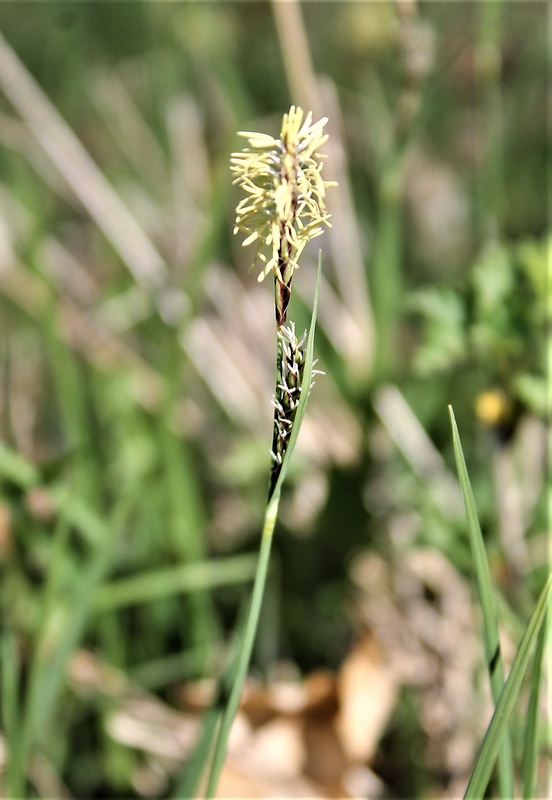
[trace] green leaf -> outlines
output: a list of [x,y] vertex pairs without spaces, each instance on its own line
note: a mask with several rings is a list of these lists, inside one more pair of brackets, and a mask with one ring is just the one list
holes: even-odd
[[213,751],[213,744],[225,710],[224,703],[229,696],[235,682],[240,650],[248,614],[248,603],[244,602],[241,607],[238,620],[233,633],[228,664],[219,682],[217,699],[211,708],[204,714],[201,735],[191,756],[185,765],[184,771],[174,787],[170,797],[178,799],[195,797],[206,765]]
[[466,352],[465,311],[462,299],[454,290],[432,287],[417,291],[410,296],[408,307],[421,316],[423,324],[423,340],[416,353],[415,366],[420,373],[427,373],[447,368],[464,357]]
[[14,634],[8,630],[3,630],[0,639],[0,657],[2,666],[0,683],[1,699],[1,719],[10,755],[6,765],[5,780],[8,796],[16,797],[21,796],[24,783],[25,767],[21,745],[21,733],[20,684],[22,667],[21,662],[21,657]]
[[464,796],[464,800],[480,800],[484,796],[499,749],[507,730],[510,717],[519,694],[523,678],[528,665],[535,642],[545,620],[552,593],[552,573],[548,579],[538,601],[517,652],[509,675],[501,694],[485,736],[473,771]]
[[[504,675],[500,649],[495,593],[491,578],[489,566],[474,499],[462,449],[459,434],[452,407],[449,406],[455,456],[461,489],[465,505],[476,580],[483,619],[483,637],[486,663],[489,672],[492,696],[496,705],[503,687]],[[513,763],[510,740],[505,738],[502,747],[499,769],[499,775],[502,797],[513,797]]]
[[526,721],[524,742],[525,742],[522,766],[523,800],[532,800],[536,795],[536,769],[538,750],[539,704],[543,679],[543,660],[547,629],[547,625],[543,624],[539,632],[533,664],[533,669],[531,681],[531,692]]
[[252,579],[256,564],[256,558],[251,555],[240,555],[216,560],[197,561],[193,563],[147,572],[101,586],[96,598],[96,610],[100,612],[112,611],[118,608],[133,604],[142,603],[178,593],[196,592],[221,586],[247,582]]
[[473,266],[472,273],[472,280],[475,296],[477,317],[487,324],[496,314],[501,315],[505,310],[504,306],[514,287],[514,274],[510,256],[508,250],[501,244],[497,244],[485,249]]
[[39,483],[40,479],[39,470],[14,451],[0,443],[0,475],[16,484],[19,488],[28,489]]

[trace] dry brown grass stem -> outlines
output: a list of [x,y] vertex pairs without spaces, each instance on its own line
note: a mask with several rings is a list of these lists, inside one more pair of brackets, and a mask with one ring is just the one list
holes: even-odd
[[[348,173],[347,159],[342,134],[341,112],[335,88],[329,80],[316,75],[313,65],[303,15],[297,0],[286,2],[272,0],[272,7],[291,97],[304,107],[312,109],[315,118],[326,116],[329,121],[327,129],[329,137],[325,150],[328,156],[325,176],[326,180],[337,183],[337,187],[328,195],[327,206],[332,219],[332,228],[328,237],[334,268],[334,280],[339,289],[340,298],[354,324],[348,327],[347,344],[343,352],[353,374],[362,379],[370,375],[375,349],[375,332],[365,265],[366,258],[361,237],[355,222],[356,215]],[[330,335],[341,326],[336,318],[325,319],[322,308],[319,322]]]
[[463,501],[457,481],[449,471],[442,456],[436,448],[400,390],[395,385],[385,385],[377,391],[374,398],[374,408],[391,438],[418,477],[430,485],[436,503],[446,517],[453,515],[460,517],[463,513]]
[[168,267],[143,229],[126,207],[74,133],[0,33],[0,88],[21,116],[38,143],[80,201],[119,254],[138,283],[149,291],[157,291],[164,285],[168,272]]

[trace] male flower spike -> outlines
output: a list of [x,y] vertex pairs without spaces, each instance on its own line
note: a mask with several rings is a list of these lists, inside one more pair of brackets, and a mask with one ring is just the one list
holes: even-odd
[[238,134],[248,139],[249,147],[231,156],[231,170],[236,176],[234,182],[242,187],[247,196],[237,205],[234,233],[243,232],[247,234],[243,247],[258,241],[255,263],[259,259],[263,265],[259,281],[272,272],[275,278],[275,291],[276,318],[278,330],[285,324],[294,271],[298,268],[298,259],[307,242],[323,232],[323,225],[330,226],[325,204],[325,189],[333,184],[323,181],[321,175],[323,156],[318,151],[328,138],[323,132],[327,117],[312,124],[312,113],[308,113],[305,119],[301,108],[293,106],[283,117],[280,138],[276,139],[269,135],[243,131]]

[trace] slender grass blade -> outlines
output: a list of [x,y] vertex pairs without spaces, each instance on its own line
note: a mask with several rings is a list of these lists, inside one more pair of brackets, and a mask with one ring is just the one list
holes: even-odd
[[[449,411],[452,429],[454,450],[460,485],[465,505],[469,535],[473,558],[475,575],[483,619],[483,634],[485,657],[490,679],[492,697],[496,705],[504,684],[504,672],[500,649],[495,592],[492,582],[483,538],[456,422],[453,410],[449,405]],[[513,760],[510,740],[507,735],[502,742],[499,770],[500,793],[502,797],[509,798],[514,796]]]
[[525,744],[522,765],[522,776],[523,796],[524,800],[532,800],[536,795],[536,769],[539,743],[538,738],[539,721],[538,716],[540,699],[543,680],[543,662],[547,630],[546,620],[540,630],[538,637],[533,664],[533,669],[531,681],[531,691],[526,721],[524,742]]
[[191,593],[233,584],[249,582],[253,578],[257,559],[251,555],[242,555],[217,560],[199,561],[192,563],[149,572],[107,584],[99,590],[96,601],[96,610],[101,613],[134,604],[147,602],[178,593]]
[[538,635],[544,623],[552,594],[552,575],[550,575],[540,596],[517,652],[509,675],[499,699],[489,726],[486,733],[464,796],[464,800],[479,800],[484,796],[500,746],[508,728],[509,720],[519,693],[524,675],[526,670]]

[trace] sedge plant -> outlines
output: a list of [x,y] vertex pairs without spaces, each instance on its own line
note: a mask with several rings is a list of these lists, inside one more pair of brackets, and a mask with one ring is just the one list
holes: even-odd
[[235,182],[244,190],[245,196],[237,206],[234,233],[245,233],[244,246],[255,243],[257,247],[254,264],[261,263],[260,281],[272,274],[275,290],[276,349],[276,384],[273,402],[274,418],[269,485],[259,555],[250,604],[240,637],[225,706],[219,722],[212,754],[206,792],[207,797],[214,797],[225,756],[229,734],[235,716],[250,660],[261,608],[282,485],[305,412],[307,401],[315,372],[313,354],[320,276],[320,262],[309,332],[298,339],[294,323],[286,320],[294,275],[299,266],[299,259],[307,243],[322,233],[330,221],[325,205],[325,191],[331,184],[322,179],[323,156],[319,151],[328,137],[323,133],[326,117],[314,123],[310,112],[305,116],[301,108],[293,106],[283,117],[279,139],[262,133],[239,132],[248,142],[248,147],[230,157]]

